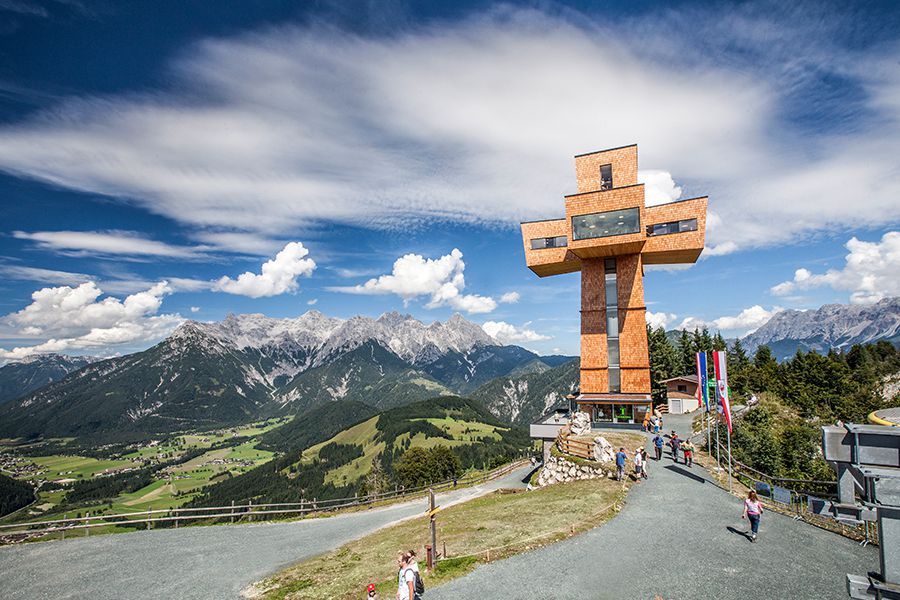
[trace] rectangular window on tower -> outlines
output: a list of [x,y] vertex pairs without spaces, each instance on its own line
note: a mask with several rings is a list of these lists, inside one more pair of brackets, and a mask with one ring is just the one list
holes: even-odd
[[600,191],[609,190],[613,188],[612,169],[612,164],[607,164],[600,167]]

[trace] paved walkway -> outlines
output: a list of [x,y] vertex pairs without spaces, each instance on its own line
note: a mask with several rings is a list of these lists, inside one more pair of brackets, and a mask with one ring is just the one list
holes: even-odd
[[[0,597],[5,600],[80,599],[102,600],[147,599],[219,600],[238,597],[241,589],[290,564],[335,548],[398,520],[421,515],[426,507],[424,499],[367,511],[302,521],[157,530],[0,547]],[[491,482],[438,495],[439,503],[445,506],[474,498],[501,487],[522,487],[521,480],[531,469],[527,466]]]
[[[849,573],[863,574],[878,567],[877,547],[860,548],[855,542],[772,512],[763,514],[758,542],[752,544],[743,534],[749,523],[740,519],[741,501],[715,486],[701,467],[687,468],[682,464],[675,465],[665,452],[662,462],[650,461],[649,480],[632,488],[621,514],[599,528],[554,545],[482,566],[465,577],[428,591],[428,600],[469,598],[514,599],[570,599],[651,600],[658,595],[667,600],[714,598],[718,600],[775,599],[846,600],[845,575]],[[676,428],[681,436],[690,425],[687,417],[669,416],[666,420],[667,429]]]

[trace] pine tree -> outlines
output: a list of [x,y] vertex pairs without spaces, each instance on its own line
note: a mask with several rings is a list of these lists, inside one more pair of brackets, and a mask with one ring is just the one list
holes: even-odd
[[691,373],[695,370],[695,360],[696,360],[694,344],[692,342],[691,337],[686,330],[682,329],[679,337],[677,351],[680,359],[679,372],[674,374],[673,376],[687,375]]
[[729,386],[737,396],[746,397],[749,392],[751,371],[752,365],[739,339],[738,338],[727,352]]
[[666,387],[661,381],[677,375],[681,362],[677,351],[670,342],[663,327],[653,330],[648,324],[647,328],[650,360],[651,388],[654,402],[665,402],[666,396]]

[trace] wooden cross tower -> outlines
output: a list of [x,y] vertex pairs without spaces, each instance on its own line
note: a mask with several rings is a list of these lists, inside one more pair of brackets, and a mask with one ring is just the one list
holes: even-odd
[[650,207],[646,207],[644,185],[637,182],[637,145],[633,145],[575,156],[577,194],[565,196],[565,218],[521,223],[527,267],[540,277],[581,271],[581,351],[579,409],[589,413],[595,422],[640,424],[651,406],[650,376],[643,282],[643,265],[694,263],[704,248],[707,197],[698,197]]

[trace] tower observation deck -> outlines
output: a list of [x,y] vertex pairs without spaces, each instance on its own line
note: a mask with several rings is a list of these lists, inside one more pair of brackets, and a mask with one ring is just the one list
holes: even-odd
[[640,423],[651,406],[650,375],[643,281],[644,265],[694,263],[704,248],[706,217],[708,197],[698,197],[650,207],[646,206],[644,185],[637,182],[637,145],[632,145],[575,156],[577,193],[565,197],[565,218],[525,222],[521,226],[527,267],[540,277],[581,271],[581,349],[579,409],[589,413],[595,423]]

